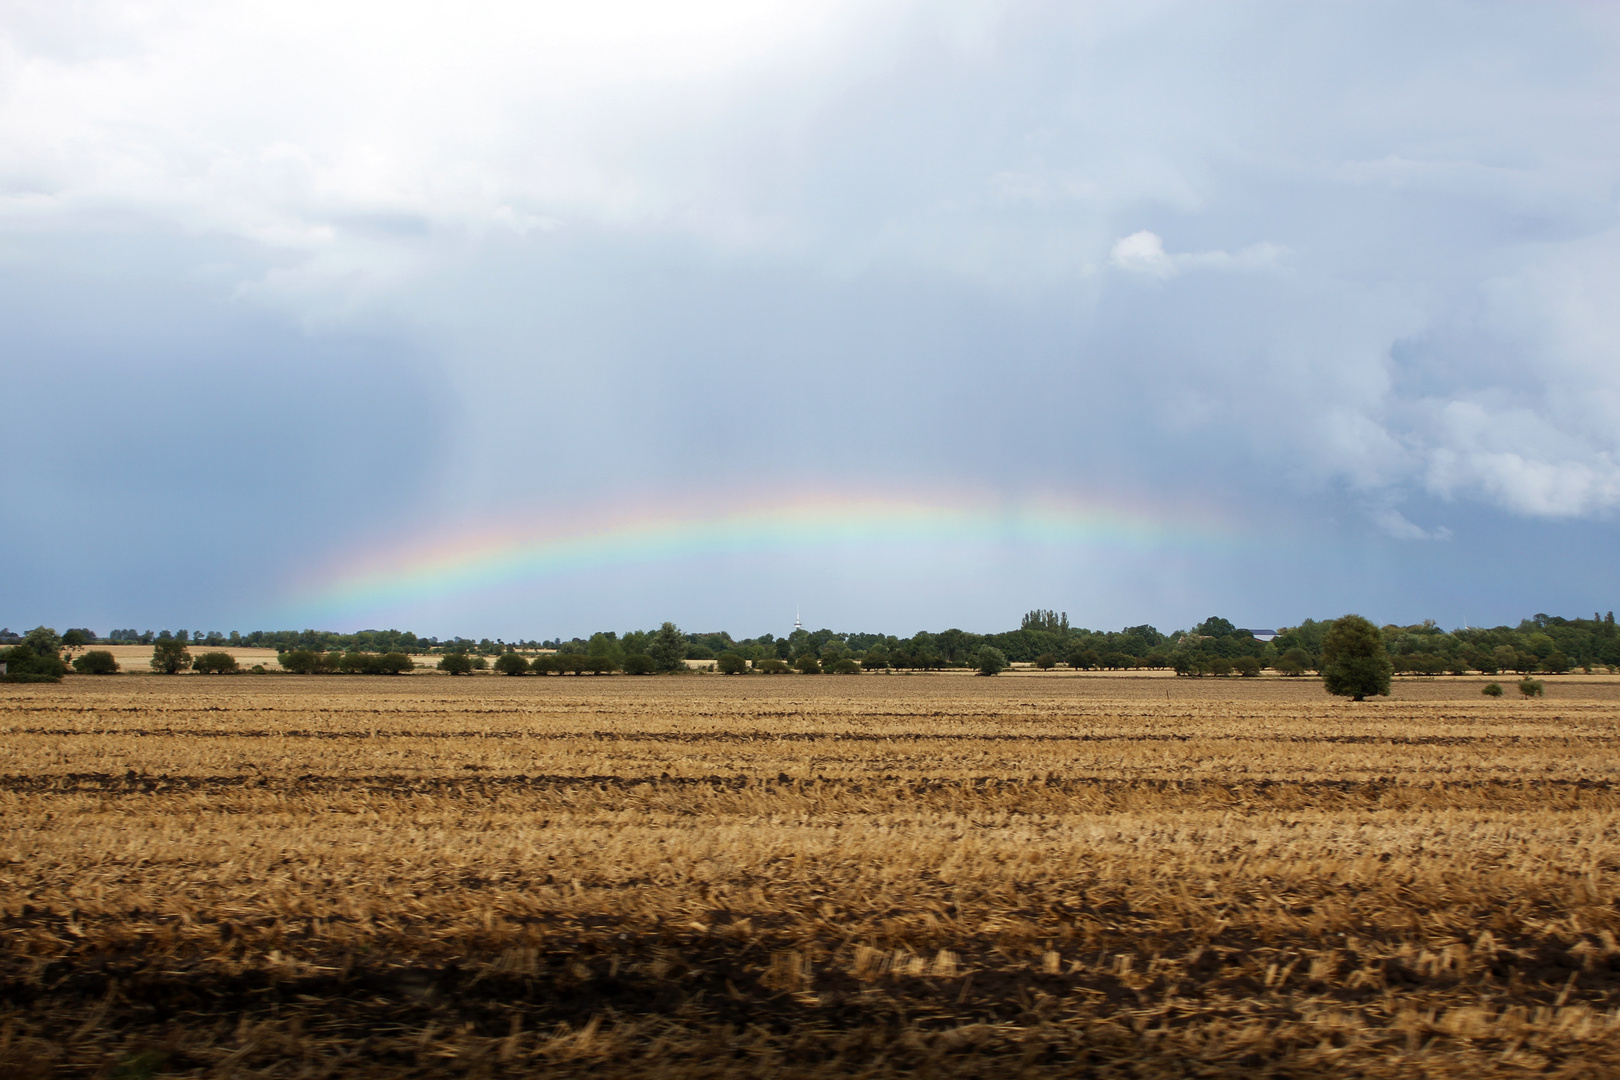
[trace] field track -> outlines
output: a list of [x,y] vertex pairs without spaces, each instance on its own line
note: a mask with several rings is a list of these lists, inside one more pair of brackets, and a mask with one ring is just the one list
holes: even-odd
[[1132,1076],[1620,1076],[1620,678],[1548,678],[1545,700],[1485,700],[1478,677],[1398,680],[1393,699],[1356,704],[1329,699],[1314,680],[941,675],[856,677],[115,677],[0,689],[0,1074],[8,1076]]

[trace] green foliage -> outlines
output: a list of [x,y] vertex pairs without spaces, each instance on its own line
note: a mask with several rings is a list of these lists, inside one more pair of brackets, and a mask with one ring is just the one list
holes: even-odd
[[154,648],[151,664],[152,670],[166,674],[176,674],[192,667],[192,659],[185,640],[179,636],[169,637],[160,636],[154,643]]
[[1503,687],[1498,683],[1492,682],[1485,685],[1482,689],[1482,693],[1486,696],[1494,698],[1500,698],[1503,694]]
[[1325,688],[1332,694],[1350,697],[1355,701],[1363,701],[1367,695],[1387,696],[1390,692],[1392,665],[1379,628],[1358,615],[1347,615],[1335,621],[1323,638],[1322,673]]
[[473,662],[471,657],[465,653],[458,652],[446,654],[437,664],[437,669],[452,676],[467,675],[473,670]]
[[1065,657],[1065,662],[1072,668],[1079,670],[1089,670],[1098,666],[1100,658],[1096,651],[1086,646],[1077,644],[1069,650]]
[[74,659],[72,663],[74,670],[82,674],[103,675],[115,673],[121,669],[112,652],[104,650],[92,650]]
[[1035,609],[1026,614],[1021,618],[1020,630],[1066,636],[1069,631],[1069,624],[1066,612],[1059,613],[1046,609]]
[[25,643],[0,651],[0,662],[6,665],[6,674],[0,677],[0,681],[12,683],[43,682],[58,682],[67,672],[67,666],[55,652],[42,655]]
[[410,656],[402,652],[395,651],[377,656],[369,673],[392,675],[398,675],[413,671],[415,666]]
[[984,676],[994,676],[1005,670],[1008,664],[1005,654],[995,647],[986,645],[980,648],[973,660],[979,675]]
[[627,656],[624,662],[624,670],[627,675],[652,675],[657,669],[657,664],[650,656],[644,653],[638,653]]
[[1518,683],[1518,689],[1525,698],[1535,697],[1542,697],[1544,693],[1544,685],[1541,681],[1526,677]]
[[1044,671],[1053,669],[1057,663],[1057,657],[1053,654],[1049,652],[1043,653],[1036,657],[1034,663],[1037,668]]
[[664,622],[647,643],[646,654],[652,658],[658,670],[669,672],[684,670],[687,645],[685,637],[673,622]]
[[734,652],[723,652],[717,658],[716,668],[723,675],[737,675],[746,674],[748,670],[748,662],[745,658]]
[[841,675],[858,675],[861,671],[861,665],[850,657],[841,657],[830,662],[825,669],[826,673]]
[[1251,656],[1243,656],[1232,661],[1232,668],[1240,677],[1256,677],[1260,675],[1262,667],[1258,659]]
[[756,671],[765,674],[786,674],[791,672],[792,668],[786,661],[776,658],[766,658],[756,662]]
[[201,654],[193,662],[193,670],[202,674],[217,674],[234,673],[239,670],[238,663],[234,656],[227,652],[221,651],[213,651]]
[[807,675],[821,674],[821,666],[819,660],[814,653],[807,652],[794,659],[793,666],[800,672]]
[[514,652],[508,652],[497,658],[494,664],[494,670],[504,675],[513,676],[529,674],[531,670],[529,662],[522,656]]
[[1312,656],[1302,647],[1295,646],[1284,652],[1275,665],[1276,670],[1285,676],[1296,677],[1302,675],[1312,664]]
[[277,655],[278,662],[284,671],[295,674],[309,674],[324,673],[330,670],[329,663],[326,654],[312,650],[302,649],[295,649]]

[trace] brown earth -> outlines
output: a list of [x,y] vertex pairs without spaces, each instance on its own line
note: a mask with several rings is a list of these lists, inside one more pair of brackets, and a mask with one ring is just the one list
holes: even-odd
[[1620,758],[1620,678],[1548,678],[1545,700],[1484,699],[1479,678],[1398,680],[1393,698],[1358,704],[1329,699],[1314,681],[1030,675],[978,679],[949,675],[629,678],[122,676],[0,688],[0,1073],[18,1076],[826,1076],[1501,1076],[1620,1074]]

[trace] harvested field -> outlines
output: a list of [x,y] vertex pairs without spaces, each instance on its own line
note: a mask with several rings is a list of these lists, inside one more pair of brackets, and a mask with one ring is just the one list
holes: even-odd
[[1620,679],[1576,676],[1549,680],[1546,700],[1484,700],[1478,679],[1400,680],[1393,699],[1350,705],[1304,681],[1027,675],[595,679],[114,676],[0,690],[0,921],[0,1067],[13,1076],[889,1076],[1591,1076],[1620,1074]]

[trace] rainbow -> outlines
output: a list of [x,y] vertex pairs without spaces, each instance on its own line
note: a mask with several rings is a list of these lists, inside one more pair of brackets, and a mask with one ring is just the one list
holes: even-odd
[[1045,496],[1012,500],[979,496],[857,495],[842,493],[739,500],[728,506],[695,501],[557,520],[484,522],[337,565],[296,591],[288,610],[323,617],[390,609],[605,568],[712,557],[785,554],[843,547],[936,550],[941,548],[1156,549],[1229,547],[1238,532],[1211,513],[1185,508],[1138,508],[1121,501]]

